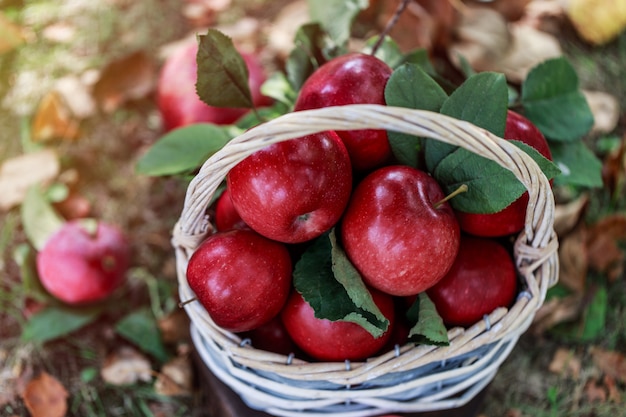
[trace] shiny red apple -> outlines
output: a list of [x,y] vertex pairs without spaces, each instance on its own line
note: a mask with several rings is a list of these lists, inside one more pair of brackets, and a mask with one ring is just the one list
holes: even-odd
[[[333,59],[319,67],[304,83],[299,93],[294,109],[295,111],[351,104],[385,104],[384,90],[392,70],[385,62],[371,55],[360,53],[349,53]],[[353,168],[357,171],[365,171],[382,165],[391,159],[391,150],[386,131],[382,130],[368,130],[339,131],[337,132],[344,142],[351,157]]]
[[438,203],[446,198],[439,184],[426,172],[407,166],[395,165],[377,169],[362,180],[354,191],[341,223],[341,238],[347,255],[368,285],[390,294],[400,296],[415,295],[432,286],[447,273],[453,262],[458,250],[460,235],[459,226],[453,211],[448,202]]
[[243,220],[250,228],[271,239],[287,243],[297,243],[310,240],[329,230],[340,218],[348,202],[352,188],[352,172],[348,153],[340,138],[332,131],[320,133],[276,143],[254,153],[235,166],[227,175],[227,185],[235,208]]
[[[198,49],[198,45],[196,41],[184,43],[167,57],[160,71],[157,86],[157,106],[162,117],[164,127],[166,131],[191,124],[205,122],[221,125],[232,124],[249,111],[249,109],[241,108],[224,108],[209,106],[199,98],[196,91],[197,69],[196,57]],[[260,88],[267,78],[265,70],[257,56],[253,54],[240,51],[249,71],[249,85],[254,105],[258,107],[262,107],[271,104],[271,99],[261,94]]]
[[227,231],[232,229],[245,228],[247,226],[233,205],[228,188],[226,188],[218,198],[215,204],[215,225],[217,231]]
[[372,289],[371,293],[374,301],[382,313],[390,322],[389,329],[381,336],[376,338],[358,324],[345,321],[334,321],[316,318],[313,308],[306,302],[300,293],[293,291],[281,314],[282,320],[291,338],[302,351],[318,360],[326,361],[363,360],[378,352],[387,342],[391,334],[395,319],[393,297]]
[[280,312],[289,294],[291,283],[292,264],[289,253],[285,245],[268,239],[249,229],[236,229],[231,231],[214,233],[202,242],[190,258],[187,267],[187,281],[197,298],[217,325],[232,332],[245,332],[256,328],[268,322]]
[[517,292],[517,279],[516,270],[512,257],[506,248],[495,239],[463,235],[461,241],[458,255],[452,267],[445,277],[427,291],[437,310],[446,325],[451,326],[470,326],[478,321],[498,307],[508,307],[512,302]]
[[[457,215],[461,229],[466,232],[477,236],[490,237],[496,237],[509,235],[520,232],[524,227],[528,202],[529,200],[528,191],[504,209],[496,213],[484,214],[470,213],[458,211]],[[511,140],[517,140],[527,144],[535,149],[546,158],[552,160],[552,157],[548,142],[538,128],[529,120],[516,112],[508,110],[504,138]]]
[[130,247],[126,237],[117,226],[99,221],[90,221],[72,220],[62,225],[60,229],[50,236],[44,246],[37,254],[37,269],[41,283],[51,295],[68,304],[84,304],[104,300],[124,283],[131,258]]

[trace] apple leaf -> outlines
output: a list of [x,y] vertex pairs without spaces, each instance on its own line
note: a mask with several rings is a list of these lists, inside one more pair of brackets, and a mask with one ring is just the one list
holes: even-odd
[[441,346],[445,346],[449,345],[447,330],[440,315],[438,313],[434,304],[425,292],[421,292],[417,297],[413,304],[407,312],[407,318],[412,326],[409,332],[409,340],[419,344],[423,344]]
[[522,84],[521,89],[521,102],[523,106],[525,116],[539,128],[549,141],[575,141],[587,134],[594,124],[594,117],[584,96],[579,89],[579,80],[574,68],[565,57],[548,59],[532,69]]
[[328,34],[319,23],[307,23],[298,28],[294,38],[295,47],[291,52],[286,62],[285,66],[288,79],[295,91],[299,91],[305,80],[321,65],[327,61],[329,57],[337,53],[337,47],[330,38]]
[[143,351],[151,355],[161,362],[167,362],[169,355],[163,344],[160,332],[155,318],[149,309],[142,309],[133,312],[123,318],[116,324],[115,329],[118,334],[133,343]]
[[[289,107],[292,107],[296,100],[297,94],[289,80],[287,79],[286,75],[280,72],[275,72],[265,81],[261,87],[261,93],[265,96],[269,97],[280,103]],[[260,111],[264,109],[263,108],[258,110]]]
[[312,307],[315,312],[315,317],[335,321],[346,321],[355,323],[361,326],[375,337],[381,336],[388,328],[389,322],[382,314],[373,301],[370,294],[357,271],[350,263],[342,249],[338,246],[332,230],[331,233],[325,234],[315,240],[296,264],[294,270],[294,287]]
[[[508,90],[506,79],[503,74],[488,72],[482,72],[471,76],[452,93],[443,104],[440,113],[462,120],[470,122],[479,127],[483,128],[500,137],[504,136],[508,106]],[[428,140],[424,143],[426,168],[430,173],[434,172],[438,164],[449,154],[455,151],[457,147],[440,141]]]
[[136,171],[140,174],[154,176],[161,176],[177,174],[191,171],[199,167],[206,159],[219,150],[239,132],[231,126],[219,126],[207,123],[198,123],[175,129],[167,133],[156,142],[149,149],[138,161],[136,165]]
[[21,210],[21,217],[24,230],[29,241],[35,249],[41,250],[47,241],[49,237],[61,227],[65,221],[54,209],[39,186],[31,186],[28,190],[20,208]]
[[[444,90],[417,64],[407,63],[394,70],[385,87],[385,100],[387,105],[438,112],[448,97]],[[388,136],[393,154],[400,163],[417,168],[419,164],[419,154],[422,147],[422,139],[411,135],[389,131]]]
[[13,259],[20,269],[19,268],[21,279],[22,289],[28,296],[30,298],[43,303],[50,303],[55,301],[55,299],[52,295],[48,293],[41,283],[36,266],[36,252],[33,247],[26,243],[17,246],[13,252]]
[[254,105],[248,81],[249,75],[247,66],[243,58],[229,37],[215,29],[209,29],[205,35],[199,35],[199,46],[196,59],[197,63],[197,75],[196,90],[200,99],[208,105],[217,107],[238,108],[254,108]]
[[[446,194],[451,193],[464,183],[468,186],[467,192],[459,194],[450,200],[450,204],[457,210],[472,213],[495,213],[505,208],[522,195],[526,190],[525,186],[516,178],[512,172],[502,167],[495,162],[461,148],[459,148],[441,161],[437,167],[433,175],[437,178]],[[529,154],[549,179],[553,178],[559,171],[555,164],[541,155],[538,151],[522,142],[511,140],[510,142]]]
[[312,21],[320,23],[322,27],[326,30],[337,45],[346,45],[350,37],[351,33],[352,24],[356,16],[369,5],[369,0],[308,0],[309,12]]
[[552,142],[550,145],[553,159],[561,171],[560,175],[556,176],[554,181],[555,185],[563,186],[568,185],[594,188],[595,187],[602,187],[603,183],[602,176],[602,163],[598,158],[581,140],[577,142],[558,143]]
[[21,337],[23,341],[29,342],[44,343],[62,337],[66,336],[88,324],[96,320],[102,309],[93,307],[85,308],[53,307],[55,306],[44,309],[32,316],[23,328]]

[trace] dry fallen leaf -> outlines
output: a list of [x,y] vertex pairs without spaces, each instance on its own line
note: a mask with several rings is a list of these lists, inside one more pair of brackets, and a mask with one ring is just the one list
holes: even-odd
[[164,364],[159,374],[155,383],[155,390],[158,394],[168,396],[173,396],[190,395],[193,387],[193,370],[188,356],[179,356]]
[[608,392],[608,399],[609,401],[617,404],[621,403],[622,398],[622,394],[614,378],[606,374],[603,379],[603,383],[606,388]]
[[278,58],[283,60],[287,58],[294,46],[294,40],[297,29],[302,25],[309,22],[310,18],[308,4],[306,0],[296,0],[285,5],[278,14],[264,29],[267,39],[267,48],[273,52]]
[[185,0],[183,5],[182,12],[183,16],[187,19],[192,26],[199,27],[207,27],[212,25],[215,21],[220,12],[227,10],[232,5],[232,0]]
[[597,347],[592,347],[590,351],[594,365],[603,373],[613,378],[621,383],[626,383],[626,358],[623,353],[617,352],[618,351],[607,350]]
[[29,187],[33,185],[49,183],[60,173],[60,165],[58,157],[54,151],[49,149],[39,151],[25,154],[5,161],[0,168],[0,210],[7,210],[21,203],[23,200]]
[[164,343],[172,344],[189,341],[190,340],[189,325],[189,318],[184,309],[175,309],[173,312],[158,320],[158,326]]
[[460,66],[459,55],[463,57],[475,71],[494,71],[504,73],[508,80],[515,83],[520,83],[524,80],[531,69],[547,59],[562,56],[562,51],[559,41],[552,35],[541,31],[524,22],[508,23],[503,16],[494,10],[482,7],[474,8],[463,14],[462,19],[456,30],[456,39],[449,48],[449,57],[455,65]]
[[624,264],[625,256],[624,252],[619,246],[619,242],[626,242],[626,214],[619,213],[607,216],[589,227],[589,232],[587,242],[589,261],[589,266],[597,271],[605,274],[612,281],[622,276],[624,269]]
[[[416,0],[409,3],[389,33],[392,38],[397,42],[401,49],[406,51],[417,48],[424,48],[430,51],[437,49],[445,49],[450,42],[452,31],[458,19],[458,13],[451,1],[429,0]],[[386,26],[398,8],[401,0],[387,1],[370,1],[369,9],[377,11],[377,24],[381,30]]]
[[584,210],[587,206],[589,199],[588,195],[583,192],[580,196],[573,200],[563,204],[557,204],[555,208],[554,223],[554,229],[558,236],[562,237],[571,231],[578,224],[582,217]]
[[146,357],[134,349],[129,347],[123,347],[107,357],[101,371],[101,376],[105,382],[115,385],[123,385],[134,384],[141,381],[148,382],[152,380],[152,370],[150,362]]
[[569,0],[567,12],[569,18],[579,34],[586,41],[596,45],[602,45],[616,38],[626,27],[626,2],[623,0]]
[[28,382],[22,395],[23,400],[32,417],[64,417],[67,412],[67,399],[69,394],[65,388],[57,379],[43,371],[40,375]]
[[615,96],[606,92],[583,90],[583,91],[594,117],[594,124],[591,132],[595,134],[603,134],[612,132],[616,127],[619,121],[621,115],[621,111],[619,102]]
[[595,378],[590,378],[585,385],[584,392],[585,390],[585,395],[588,401],[592,403],[594,402],[598,402],[602,403],[606,402],[607,398],[607,392],[600,382]]
[[564,297],[554,297],[546,301],[538,310],[534,318],[531,331],[535,334],[541,334],[547,330],[552,328],[558,324],[573,321],[580,317],[583,307],[583,295],[577,294]]
[[67,76],[56,80],[54,90],[62,97],[63,101],[71,112],[73,116],[79,119],[85,119],[95,114],[97,109],[96,104],[91,92],[91,86],[86,83],[85,80],[77,76]]
[[98,80],[94,85],[93,94],[98,104],[105,112],[110,113],[117,109],[128,101],[137,100],[145,97],[152,92],[156,84],[156,65],[148,55],[142,52],[136,52],[109,63],[102,71]]
[[514,0],[498,1],[486,2],[483,0],[466,0],[465,3],[469,5],[478,6],[486,6],[493,9],[499,13],[508,21],[516,21],[522,18],[525,14],[528,4],[532,2],[532,0]]
[[581,361],[571,350],[563,348],[558,348],[551,361],[549,367],[550,372],[571,378],[576,380],[579,379],[581,370]]
[[559,282],[577,294],[584,294],[586,286],[588,267],[587,240],[587,232],[585,224],[581,224],[573,231],[561,239],[558,252],[560,265]]
[[78,139],[80,133],[78,120],[73,115],[70,109],[63,99],[60,93],[56,91],[50,91],[41,100],[35,113],[32,129],[32,137],[35,142],[45,142],[57,139],[71,141]]
[[14,49],[23,43],[25,39],[22,33],[22,29],[6,17],[5,14],[0,11],[0,55],[4,53],[8,52]]
[[603,182],[610,193],[614,195],[620,191],[620,189],[626,178],[626,135],[624,135],[619,146],[604,158],[602,169],[602,176]]

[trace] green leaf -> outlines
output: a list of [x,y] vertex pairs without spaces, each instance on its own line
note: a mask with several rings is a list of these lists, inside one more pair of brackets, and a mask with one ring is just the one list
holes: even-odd
[[577,142],[557,143],[550,144],[553,159],[561,171],[561,174],[555,177],[554,184],[560,186],[565,186],[567,185],[594,188],[603,187],[602,173],[602,163],[594,153],[581,141]]
[[21,214],[22,224],[27,237],[35,249],[41,250],[50,236],[58,230],[65,222],[61,216],[57,213],[47,199],[39,186],[31,186],[27,192],[21,206]]
[[288,80],[295,91],[299,91],[307,78],[332,55],[336,47],[326,31],[322,27],[319,23],[308,23],[299,27],[294,38],[295,47],[290,53],[285,65]]
[[16,247],[13,252],[13,259],[19,267],[22,285],[24,293],[29,297],[38,301],[46,303],[55,301],[55,298],[46,291],[39,279],[36,264],[36,253],[30,245],[24,243]]
[[[236,122],[235,126],[242,132],[258,125],[264,122],[275,118],[288,112],[291,109],[286,104],[277,101],[271,106],[267,106],[260,108],[255,112],[249,112],[243,116]],[[234,133],[239,131],[233,130]]]
[[[387,105],[438,112],[448,97],[444,90],[417,64],[407,63],[394,70],[385,87],[385,100]],[[389,142],[395,157],[400,163],[418,168],[419,163],[419,155],[422,139],[398,132],[388,132]]]
[[149,309],[142,309],[129,314],[116,324],[115,329],[118,334],[134,344],[143,351],[151,355],[160,362],[167,362],[169,355],[163,344],[160,332],[155,318],[152,314]]
[[[386,36],[376,51],[374,56],[378,58],[394,69],[405,63],[406,57],[394,39],[389,36]],[[379,39],[377,35],[367,40],[362,52],[366,54],[371,54],[375,45]]]
[[[470,122],[479,127],[483,128],[500,137],[504,135],[508,107],[508,88],[504,74],[488,72],[481,72],[470,77],[453,92],[443,104],[440,113],[462,120]],[[437,140],[426,140],[425,145],[425,159],[427,170],[432,173],[440,162],[449,154],[455,151],[456,147]]]
[[289,107],[292,107],[297,97],[297,93],[294,89],[292,85],[284,74],[280,72],[277,72],[273,74],[265,81],[261,87],[261,93],[265,96],[269,97]]
[[[440,183],[445,193],[451,193],[464,183],[468,186],[467,192],[459,194],[449,201],[456,210],[472,213],[494,213],[504,209],[522,195],[526,190],[525,186],[516,178],[512,172],[502,167],[495,162],[461,148],[459,148],[441,161],[437,167],[433,175]],[[519,147],[531,156],[539,166],[547,177],[551,178],[559,172],[555,165],[533,148],[519,141],[510,142]]]
[[369,0],[308,0],[309,12],[310,17],[313,22],[318,22],[330,35],[333,40],[339,45],[345,45],[349,40],[351,33],[352,24],[356,16],[369,5]]
[[582,325],[580,329],[579,339],[583,341],[588,341],[596,339],[602,335],[606,329],[606,318],[608,307],[608,295],[606,287],[601,286],[596,289],[590,304],[587,307],[583,315]]
[[407,312],[407,318],[412,325],[409,334],[409,340],[419,344],[423,344],[441,346],[445,346],[449,345],[447,330],[440,315],[438,313],[434,304],[425,292],[421,292],[418,296],[413,304]]
[[191,171],[199,167],[206,159],[219,150],[238,132],[231,127],[221,126],[205,123],[198,123],[172,130],[159,139],[137,162],[136,169],[139,174],[154,176],[172,175]]
[[332,270],[337,281],[341,284],[356,307],[374,315],[376,319],[374,324],[383,331],[387,329],[389,321],[382,313],[374,302],[370,293],[363,281],[361,275],[350,261],[342,247],[338,243],[336,237],[335,230],[331,229],[329,236],[331,246]]
[[243,58],[234,45],[231,39],[216,29],[209,29],[206,35],[199,35],[199,47],[197,55],[197,77],[196,88],[199,98],[208,105],[217,107],[238,108],[254,108],[253,101],[248,81],[249,75],[247,66]]
[[58,307],[48,307],[32,316],[23,328],[21,337],[24,341],[29,342],[44,343],[62,337],[66,336],[88,324],[96,320],[102,310],[99,308],[80,308]]
[[587,133],[592,128],[594,121],[593,115],[583,94],[579,89],[579,80],[574,68],[565,57],[549,59],[533,68],[523,82],[521,88],[521,99],[525,116],[535,124],[550,141],[575,141]]
[[[388,320],[382,316],[377,307],[371,308],[373,302],[369,293],[362,282],[360,277],[349,263],[342,250],[337,248],[336,241],[334,247],[329,233],[325,234],[315,240],[296,264],[294,270],[294,287],[312,307],[317,318],[335,321],[349,321],[360,325],[376,338],[382,335],[389,325]],[[340,277],[341,282],[336,278],[334,269]]]

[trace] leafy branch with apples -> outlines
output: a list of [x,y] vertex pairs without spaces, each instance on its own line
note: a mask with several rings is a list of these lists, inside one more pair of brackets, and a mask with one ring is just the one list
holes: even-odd
[[[443,346],[448,344],[447,329],[456,326],[469,327],[497,308],[510,306],[520,291],[511,240],[525,228],[528,194],[524,186],[511,172],[480,155],[443,142],[380,129],[324,131],[273,144],[253,153],[231,169],[207,211],[212,223],[211,232],[190,257],[185,276],[197,299],[183,302],[199,301],[219,327],[251,339],[253,346],[322,361],[362,360],[406,342]],[[253,55],[242,54],[225,34],[211,28],[165,65],[159,84],[159,106],[168,131],[138,162],[138,172],[148,175],[193,175],[211,155],[242,133],[287,113],[354,104],[373,104],[424,110],[463,120],[506,139],[530,156],[555,187],[573,192],[602,185],[599,162],[581,139],[594,123],[573,67],[563,58],[551,59],[535,67],[520,86],[510,85],[502,73],[465,71],[461,82],[450,81],[431,62],[425,50],[403,51],[384,33],[367,41],[361,51],[348,50],[349,27],[358,9],[343,9],[338,1],[333,8],[311,8],[313,21],[300,27],[283,71],[267,77]],[[315,22],[333,21],[332,27]]]

